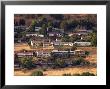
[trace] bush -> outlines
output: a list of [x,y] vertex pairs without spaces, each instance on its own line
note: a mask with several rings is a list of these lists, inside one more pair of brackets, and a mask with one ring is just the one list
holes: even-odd
[[74,65],[79,65],[84,62],[86,61],[81,57],[79,59],[72,61],[72,65],[73,65],[76,66]]
[[82,74],[73,74],[73,76],[95,76],[95,74],[87,72],[83,72]]
[[24,69],[25,68],[30,69],[35,67],[35,65],[33,61],[32,62],[33,58],[32,57],[28,58],[29,57],[23,57],[19,59],[20,63]]
[[82,76],[95,76],[93,73],[85,72],[80,75]]
[[66,75],[66,73],[62,75],[65,76],[95,76],[95,74],[87,72],[83,72],[82,74],[78,74],[78,73],[71,75],[73,74],[67,73]]
[[73,76],[82,76],[79,74],[73,74]]
[[33,76],[43,76],[43,72],[41,71],[36,71],[31,74]]
[[43,67],[43,71],[46,71],[48,69],[44,68]]
[[62,75],[64,76],[73,76],[69,73],[65,74]]
[[85,55],[89,56],[88,55],[91,53],[89,51],[85,51]]

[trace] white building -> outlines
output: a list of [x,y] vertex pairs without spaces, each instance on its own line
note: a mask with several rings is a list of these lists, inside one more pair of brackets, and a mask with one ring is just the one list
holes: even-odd
[[91,42],[74,42],[75,45],[80,46],[91,46]]

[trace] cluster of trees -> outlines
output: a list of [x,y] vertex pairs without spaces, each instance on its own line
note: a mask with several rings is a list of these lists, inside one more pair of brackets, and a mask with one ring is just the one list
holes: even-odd
[[14,20],[14,26],[25,26],[25,20],[24,19],[20,19],[19,21]]
[[[75,60],[76,59],[71,60],[71,64],[69,64],[70,62],[69,58],[67,62],[67,58],[65,59],[59,58],[55,58],[51,57],[51,58],[46,59],[46,61],[42,61],[42,63],[43,63],[53,63],[49,65],[47,64],[48,67],[57,68],[63,68],[69,66],[69,65],[74,66],[78,65],[85,66],[83,65],[88,65],[91,63],[88,61],[84,60],[84,58],[80,57]],[[15,60],[15,63],[18,64],[23,68],[31,69],[32,68],[36,67],[36,64],[34,58],[30,57],[21,57],[23,58],[19,58]],[[44,66],[42,64],[40,65]]]
[[[32,24],[32,29],[30,30],[34,29],[33,26],[35,26],[42,27],[41,32],[42,33],[43,31],[44,33],[47,27],[49,28],[52,27],[65,29],[63,30],[67,32],[69,31],[73,31],[77,26],[81,26],[86,28],[87,30],[91,29],[96,28],[96,23],[94,23],[94,21],[88,19],[78,20],[72,20],[72,18],[67,19],[63,17],[65,16],[62,14],[51,14],[48,16],[46,17],[47,16],[44,15],[39,15],[36,19],[35,17],[34,24],[32,20],[32,22],[31,26]],[[49,18],[54,18],[51,20],[49,19]],[[48,18],[46,18],[48,17],[50,17]]]
[[81,36],[77,35],[70,36],[66,35],[65,35],[60,39],[64,42],[72,42],[77,41],[81,39]]
[[16,58],[14,62],[17,64],[18,64],[23,68],[31,69],[32,68],[36,67],[35,63],[34,62],[32,57],[24,57],[20,58]]

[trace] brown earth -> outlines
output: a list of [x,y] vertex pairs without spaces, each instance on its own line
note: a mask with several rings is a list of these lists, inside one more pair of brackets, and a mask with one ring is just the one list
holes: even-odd
[[[80,74],[84,72],[88,72],[92,73],[96,75],[97,74],[96,69],[97,68],[91,67],[74,67],[72,68],[67,68],[53,69],[48,69],[48,70],[43,72],[44,76],[61,76],[66,73],[67,74],[68,73],[72,74],[76,74],[76,73]],[[32,70],[28,70],[20,71],[22,70],[18,71],[14,71],[14,75],[17,76],[30,76],[33,72],[37,70],[38,69],[34,69]]]

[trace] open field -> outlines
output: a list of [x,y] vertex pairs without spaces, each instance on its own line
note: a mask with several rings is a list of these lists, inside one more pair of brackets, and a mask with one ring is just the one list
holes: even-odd
[[[94,73],[96,76],[97,72],[95,67],[74,67],[72,68],[67,68],[53,69],[48,69],[48,70],[43,72],[44,76],[61,76],[66,73],[76,74],[77,73],[82,74],[80,73],[87,72]],[[14,74],[16,76],[30,76],[32,73],[33,72],[37,70],[38,69],[32,69],[34,70],[30,70],[20,71],[22,70],[18,71],[15,71]]]
[[97,63],[97,47],[79,47],[76,49],[81,49],[87,51],[88,51],[91,53],[84,59],[87,60],[93,63]]
[[38,50],[36,51],[41,50],[52,50],[54,48],[49,47],[51,48],[31,48],[28,44],[24,43],[17,43],[19,44],[15,44],[14,47],[14,51],[20,51],[24,49],[29,51],[34,50]]

